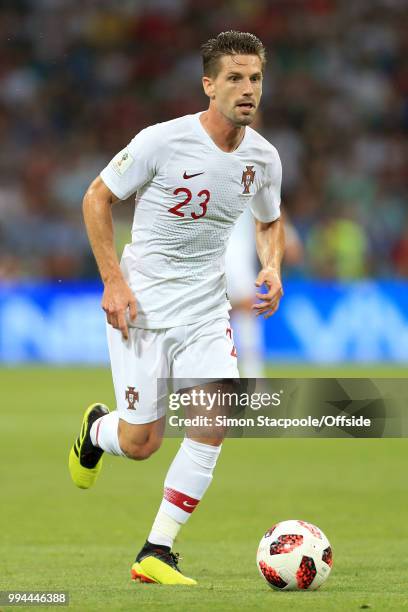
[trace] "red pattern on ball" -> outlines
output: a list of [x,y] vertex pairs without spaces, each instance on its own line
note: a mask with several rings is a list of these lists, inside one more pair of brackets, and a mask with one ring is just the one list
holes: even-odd
[[303,556],[299,567],[296,573],[297,585],[299,589],[308,589],[313,581],[316,575],[317,571],[313,560],[311,557]]
[[283,588],[287,586],[287,584],[279,575],[277,571],[273,568],[267,565],[264,561],[260,561],[259,566],[263,575],[268,582],[272,585],[278,588]]
[[292,552],[292,551],[303,543],[303,536],[295,534],[286,534],[278,537],[270,546],[270,555],[283,554]]
[[277,524],[275,524],[270,528],[268,529],[264,535],[264,538],[266,538],[270,536],[276,528],[277,526]]
[[323,551],[322,558],[322,560],[330,566],[328,567],[332,567],[333,563],[332,552],[332,550],[330,546]]
[[315,526],[307,522],[300,520],[296,521],[302,526],[310,531],[314,536],[320,538],[318,539],[322,539],[322,535],[319,529]]

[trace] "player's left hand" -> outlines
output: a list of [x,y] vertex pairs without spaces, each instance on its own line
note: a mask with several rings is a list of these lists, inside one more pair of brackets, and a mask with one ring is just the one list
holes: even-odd
[[265,319],[270,317],[277,311],[281,299],[283,295],[283,290],[279,272],[274,268],[263,268],[256,279],[255,286],[260,288],[264,283],[269,291],[266,293],[256,293],[256,297],[262,301],[252,306],[252,308],[256,313],[257,316],[263,314]]

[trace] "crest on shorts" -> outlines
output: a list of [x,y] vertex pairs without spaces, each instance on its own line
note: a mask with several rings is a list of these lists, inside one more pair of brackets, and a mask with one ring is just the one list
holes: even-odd
[[242,176],[241,183],[244,187],[243,194],[249,194],[250,192],[250,187],[254,182],[256,172],[253,170],[254,166],[253,165],[249,166],[247,164],[245,172],[243,170]]
[[125,397],[128,402],[128,409],[131,410],[136,410],[135,403],[136,401],[139,402],[139,393],[137,390],[136,392],[134,387],[128,386]]

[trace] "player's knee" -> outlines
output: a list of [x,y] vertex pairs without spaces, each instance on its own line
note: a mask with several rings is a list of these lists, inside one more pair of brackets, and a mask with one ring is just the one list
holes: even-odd
[[149,458],[153,453],[159,449],[161,444],[161,440],[157,439],[153,440],[147,440],[146,442],[140,443],[140,441],[133,440],[128,438],[122,445],[121,443],[121,448],[128,458],[135,460],[144,460]]
[[118,431],[120,447],[127,457],[136,460],[144,460],[151,456],[161,446],[162,432],[162,428],[161,423],[157,422],[139,425],[130,424],[120,419]]

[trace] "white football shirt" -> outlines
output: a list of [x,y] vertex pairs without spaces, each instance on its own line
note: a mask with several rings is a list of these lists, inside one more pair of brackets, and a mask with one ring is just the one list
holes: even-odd
[[155,125],[142,130],[125,149],[118,153],[101,173],[102,180],[117,198],[124,199],[136,192],[135,214],[132,230],[132,242],[125,247],[121,261],[121,269],[136,298],[138,310],[137,318],[133,325],[144,328],[157,329],[184,325],[227,315],[230,307],[226,293],[224,262],[226,247],[234,223],[249,205],[254,217],[263,222],[275,221],[280,215],[280,193],[282,170],[279,156],[275,148],[258,133],[249,127],[245,127],[245,135],[238,148],[232,152],[224,152],[216,145],[202,125],[198,113]]

